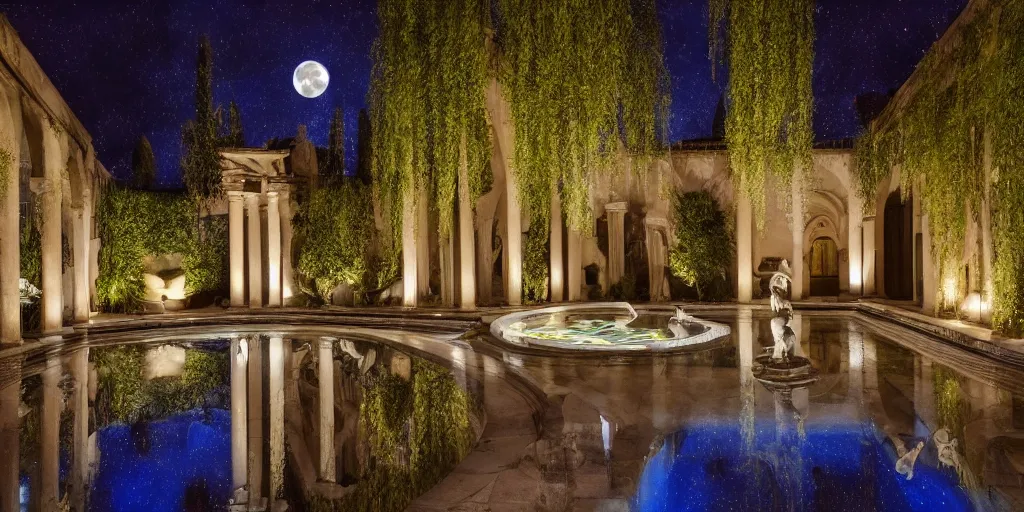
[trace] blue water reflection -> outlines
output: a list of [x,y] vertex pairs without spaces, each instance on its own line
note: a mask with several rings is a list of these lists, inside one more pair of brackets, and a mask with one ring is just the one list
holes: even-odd
[[935,456],[927,451],[918,461],[912,480],[895,472],[896,456],[893,447],[887,443],[867,424],[814,425],[806,427],[806,435],[781,440],[773,423],[759,422],[754,430],[753,442],[748,446],[738,424],[712,423],[699,424],[666,438],[664,445],[647,463],[633,500],[633,510],[639,512],[740,510],[927,511],[957,511],[973,509],[965,491],[957,485],[953,471],[937,469],[928,459]]
[[231,473],[230,450],[230,415],[228,411],[217,409],[197,410],[175,415],[165,420],[147,424],[143,429],[139,426],[115,425],[99,430],[97,443],[101,454],[90,500],[90,509],[98,511],[180,511],[186,509],[184,501],[189,500],[194,504],[226,504],[230,496]]

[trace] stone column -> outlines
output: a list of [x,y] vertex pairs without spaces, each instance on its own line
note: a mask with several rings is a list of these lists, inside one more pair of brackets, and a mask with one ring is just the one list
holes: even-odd
[[876,290],[875,273],[875,265],[876,261],[875,248],[875,216],[868,216],[863,219],[863,238],[862,247],[863,251],[862,260],[863,295],[874,295]]
[[804,213],[804,192],[802,172],[799,168],[792,178],[792,188],[791,203],[793,252],[790,261],[790,265],[792,273],[791,300],[801,300],[804,287],[804,230],[805,226]]
[[230,306],[235,307],[242,307],[245,303],[245,269],[244,224],[243,196],[241,192],[229,191],[227,194],[229,206],[229,265],[230,287]]
[[319,431],[320,435],[319,444],[320,479],[323,481],[336,482],[336,465],[334,439],[335,431],[333,339],[322,337],[319,341],[318,367],[320,418]]
[[73,395],[70,404],[73,414],[73,426],[71,468],[71,496],[70,501],[73,510],[84,511],[89,487],[88,477],[89,469],[88,449],[89,445],[89,400],[88,391],[89,387],[88,348],[83,348],[71,355],[71,371],[74,381]]
[[249,340],[249,346],[247,372],[248,413],[247,434],[248,481],[249,501],[254,504],[259,501],[263,491],[264,454],[264,434],[263,423],[264,419],[263,404],[263,354],[262,339],[258,336],[252,335]]
[[473,221],[474,214],[473,205],[469,188],[468,163],[465,145],[465,137],[463,136],[462,150],[460,154],[460,170],[458,190],[459,207],[458,212],[459,238],[459,262],[460,288],[459,293],[461,309],[468,310],[476,309],[476,286],[475,245]]
[[62,403],[62,392],[59,385],[62,375],[62,368],[59,356],[50,356],[46,363],[46,367],[42,373],[42,404],[41,408],[39,445],[40,455],[40,498],[41,510],[48,511],[57,510],[59,501],[59,451],[60,445],[59,432],[60,414]]
[[608,262],[609,286],[618,284],[624,275],[625,265],[625,248],[624,215],[628,208],[628,203],[624,202],[608,203],[605,207],[608,224]]
[[[438,235],[438,261],[440,269],[440,292],[441,304],[447,307],[455,307],[455,267],[454,256],[455,252],[453,232],[445,236]],[[454,225],[450,228],[454,229]]]
[[231,410],[231,449],[232,471],[232,492],[235,497],[239,497],[239,491],[245,487],[247,482],[247,380],[248,343],[246,339],[236,337],[231,340],[230,358]]
[[421,185],[418,190],[418,199],[415,204],[416,210],[416,243],[417,283],[419,295],[426,297],[430,292],[430,251],[428,195],[427,186]]
[[550,302],[563,302],[565,285],[563,255],[563,226],[560,196],[557,184],[553,184],[551,193],[549,242],[550,268]]
[[90,316],[90,299],[88,277],[89,236],[86,230],[85,207],[78,207],[73,210],[73,238],[72,242],[74,266],[74,323],[88,323]]
[[280,193],[280,203],[279,207],[280,213],[281,251],[281,287],[282,305],[287,305],[288,301],[294,294],[292,255],[292,242],[293,234],[292,221],[293,217],[291,203],[290,194],[288,190],[282,190]]
[[752,236],[753,236],[752,213],[750,198],[743,192],[745,184],[741,184],[737,194],[736,217],[737,282],[737,301],[741,303],[748,303],[752,301],[753,293],[753,285]]
[[[522,228],[521,209],[518,190],[516,171],[512,166],[508,164],[506,176],[507,235],[504,249],[507,255],[506,260],[507,265],[506,294],[509,306],[518,306],[522,304]],[[506,161],[511,162],[511,158],[506,158]]]
[[923,278],[922,307],[922,312],[928,315],[936,316],[937,310],[936,300],[938,290],[936,281],[937,281],[936,269],[932,256],[930,232],[930,215],[924,214],[921,218],[922,248],[922,274]]
[[[7,180],[0,184],[0,269],[20,269],[19,188],[19,167],[23,129],[20,99],[14,94],[9,93],[6,86],[0,85],[0,148],[10,154],[9,172],[1,175]],[[12,343],[21,343],[19,272],[0,272],[0,344]],[[15,449],[17,446],[17,427],[15,426]],[[5,491],[4,482],[0,482],[0,491]],[[10,503],[0,502],[0,510]],[[17,509],[17,494],[12,501]],[[0,479],[6,478],[5,474],[0,474]],[[14,419],[17,420],[16,406]]]
[[851,192],[848,198],[848,249],[849,269],[848,273],[849,293],[855,296],[862,295],[864,278],[863,277],[862,248],[862,228],[863,208],[862,201],[855,193]]
[[246,201],[248,236],[248,248],[249,308],[262,308],[262,298],[263,287],[262,280],[262,256],[261,233],[260,195],[256,193],[246,193]]
[[282,305],[281,282],[281,218],[279,208],[279,196],[277,191],[269,191],[267,196],[268,278],[268,307],[278,307]]
[[42,333],[58,333],[63,327],[62,248],[62,171],[64,164],[61,147],[62,142],[46,118],[39,121],[42,125],[44,179],[41,197],[42,220],[41,233],[42,261]]
[[419,201],[413,191],[410,185],[403,198],[402,236],[403,282],[403,305],[407,307],[417,307],[419,295],[419,285],[417,257],[418,252],[417,247],[416,227],[417,219],[415,203]]
[[582,240],[580,234],[570,227],[567,231],[567,274],[566,279],[568,291],[567,295],[568,301],[573,302],[581,301],[582,287]]
[[665,218],[647,216],[645,220],[646,232],[646,242],[648,255],[649,277],[651,301],[658,301],[670,298],[670,290],[666,290],[664,286],[665,276],[665,268],[667,261],[665,232],[666,234],[668,229],[668,222]]
[[477,228],[479,235],[476,241],[477,245],[477,262],[476,267],[478,290],[478,296],[482,305],[489,305],[493,294],[492,290],[493,270],[493,218],[482,219],[478,217],[477,222]]
[[19,450],[20,446],[20,418],[19,414],[21,383],[21,357],[12,357],[6,369],[12,383],[0,388],[0,453],[4,454],[0,458],[0,512],[20,512],[20,484],[19,480],[20,466]]
[[282,492],[283,484],[283,474],[285,458],[284,447],[284,420],[283,416],[284,404],[284,370],[285,350],[284,341],[280,335],[271,335],[269,345],[269,430],[270,452],[269,499],[274,502]]

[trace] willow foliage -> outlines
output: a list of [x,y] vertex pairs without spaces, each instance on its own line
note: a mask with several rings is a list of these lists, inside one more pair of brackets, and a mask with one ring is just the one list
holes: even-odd
[[484,31],[489,19],[490,6],[485,0],[452,0],[441,2],[414,0],[381,0],[378,4],[380,34],[374,46],[375,61],[369,101],[372,121],[371,147],[375,194],[388,215],[394,245],[399,246],[403,210],[416,205],[404,204],[406,197],[429,200],[417,195],[403,196],[408,191],[431,190],[440,234],[446,237],[451,231],[460,164],[468,167],[468,186],[473,199],[480,194],[490,155],[490,141],[484,99],[484,88],[489,75]]
[[663,148],[668,91],[660,29],[653,0],[601,0],[595,1],[497,0],[500,16],[501,80],[506,90],[515,127],[514,169],[517,174],[520,199],[534,221],[547,225],[552,187],[561,182],[561,199],[569,227],[588,233],[592,223],[589,192],[595,175],[610,171],[621,140],[631,152],[648,155]]
[[728,99],[729,105],[726,123],[726,140],[729,149],[730,163],[737,184],[750,199],[754,216],[759,227],[763,227],[765,212],[765,187],[769,174],[777,177],[782,189],[787,191],[795,168],[805,172],[811,168],[813,98],[812,85],[814,29],[814,0],[764,0],[756,2],[731,2],[727,0],[711,0],[709,31],[712,65],[717,66],[718,41],[724,24],[726,57],[729,73]]
[[[914,73],[918,86],[914,94],[891,119],[882,119],[859,141],[857,171],[860,195],[871,202],[878,184],[897,165],[900,169],[901,190],[906,195],[918,182],[923,211],[929,215],[933,256],[943,288],[963,289],[964,244],[968,225],[978,221],[976,214],[984,209],[985,145],[989,144],[992,173],[991,206],[993,226],[993,326],[1007,333],[1024,333],[1024,238],[1024,159],[1024,5],[1018,2],[996,2],[960,30],[956,44],[931,50]],[[940,289],[937,304],[947,309],[956,305],[945,303],[945,294]]]

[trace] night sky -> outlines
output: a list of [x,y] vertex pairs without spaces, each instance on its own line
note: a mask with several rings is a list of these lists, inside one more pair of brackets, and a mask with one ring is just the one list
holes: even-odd
[[[131,3],[28,0],[22,4],[1,3],[0,7],[55,85],[93,137],[99,159],[118,177],[128,176],[134,142],[143,134],[150,139],[159,164],[159,180],[163,186],[180,186],[180,125],[194,116],[195,61],[198,36],[209,34],[214,51],[214,102],[226,106],[232,100],[239,104],[248,145],[259,146],[270,138],[294,135],[298,124],[306,124],[314,143],[325,145],[331,113],[337,105],[345,108],[347,151],[350,165],[355,158],[357,111],[364,107],[372,62],[370,53],[376,30],[375,0],[358,0],[294,2],[233,0],[225,1],[196,0],[135,2]],[[815,130],[819,140],[855,136],[861,129],[852,103],[857,93],[895,89],[907,78],[926,51],[961,10],[968,0],[818,0],[815,76]],[[666,59],[673,86],[670,132],[672,140],[707,138],[724,84],[712,82],[707,53],[707,0],[658,0],[666,46]],[[302,98],[292,87],[291,74],[303,60],[318,60],[330,71],[330,84],[325,94],[315,99]]]

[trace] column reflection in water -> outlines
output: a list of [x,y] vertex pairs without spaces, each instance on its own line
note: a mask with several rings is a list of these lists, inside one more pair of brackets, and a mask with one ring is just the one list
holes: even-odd
[[285,343],[281,335],[271,335],[269,342],[269,400],[270,412],[269,416],[270,424],[270,481],[269,498],[273,501],[281,496],[283,488],[284,450],[284,360]]
[[74,381],[71,407],[73,411],[73,438],[71,479],[72,485],[72,494],[70,502],[74,510],[84,511],[89,485],[88,477],[89,467],[88,453],[89,437],[89,387],[88,348],[83,348],[71,355],[71,371]]
[[318,371],[320,418],[319,435],[320,447],[319,455],[320,465],[320,479],[327,482],[334,482],[336,478],[336,466],[334,440],[335,430],[334,365],[333,350],[334,340],[330,338],[323,338],[319,339]]
[[739,360],[739,372],[741,411],[740,424],[741,433],[747,452],[753,450],[755,437],[755,397],[754,380],[751,370],[754,356],[753,352],[754,338],[752,314],[750,309],[741,309],[738,315],[737,327]]
[[231,350],[229,359],[230,369],[231,403],[231,430],[232,484],[232,492],[236,502],[245,501],[242,495],[247,481],[247,434],[246,430],[247,412],[247,379],[248,341],[242,337],[236,337],[231,340]]
[[40,502],[44,511],[56,510],[59,499],[59,434],[60,412],[62,404],[62,392],[60,388],[60,382],[62,375],[62,366],[59,356],[50,356],[46,362],[46,367],[42,373],[42,409],[40,421],[40,464],[41,468],[40,487]]
[[915,353],[914,360],[914,406],[915,412],[914,431],[915,437],[922,438],[930,436],[933,431],[940,426],[936,425],[935,410],[935,386],[932,361],[920,355]]
[[248,489],[250,502],[257,502],[263,495],[264,437],[263,388],[263,341],[260,336],[252,335],[249,339],[248,378],[248,425],[247,429],[248,437],[247,449],[248,457]]
[[13,512],[20,511],[20,484],[19,480],[20,464],[19,450],[20,446],[20,416],[19,411],[21,387],[21,362],[20,357],[6,359],[2,362],[4,369],[4,383],[0,389],[0,512]]

